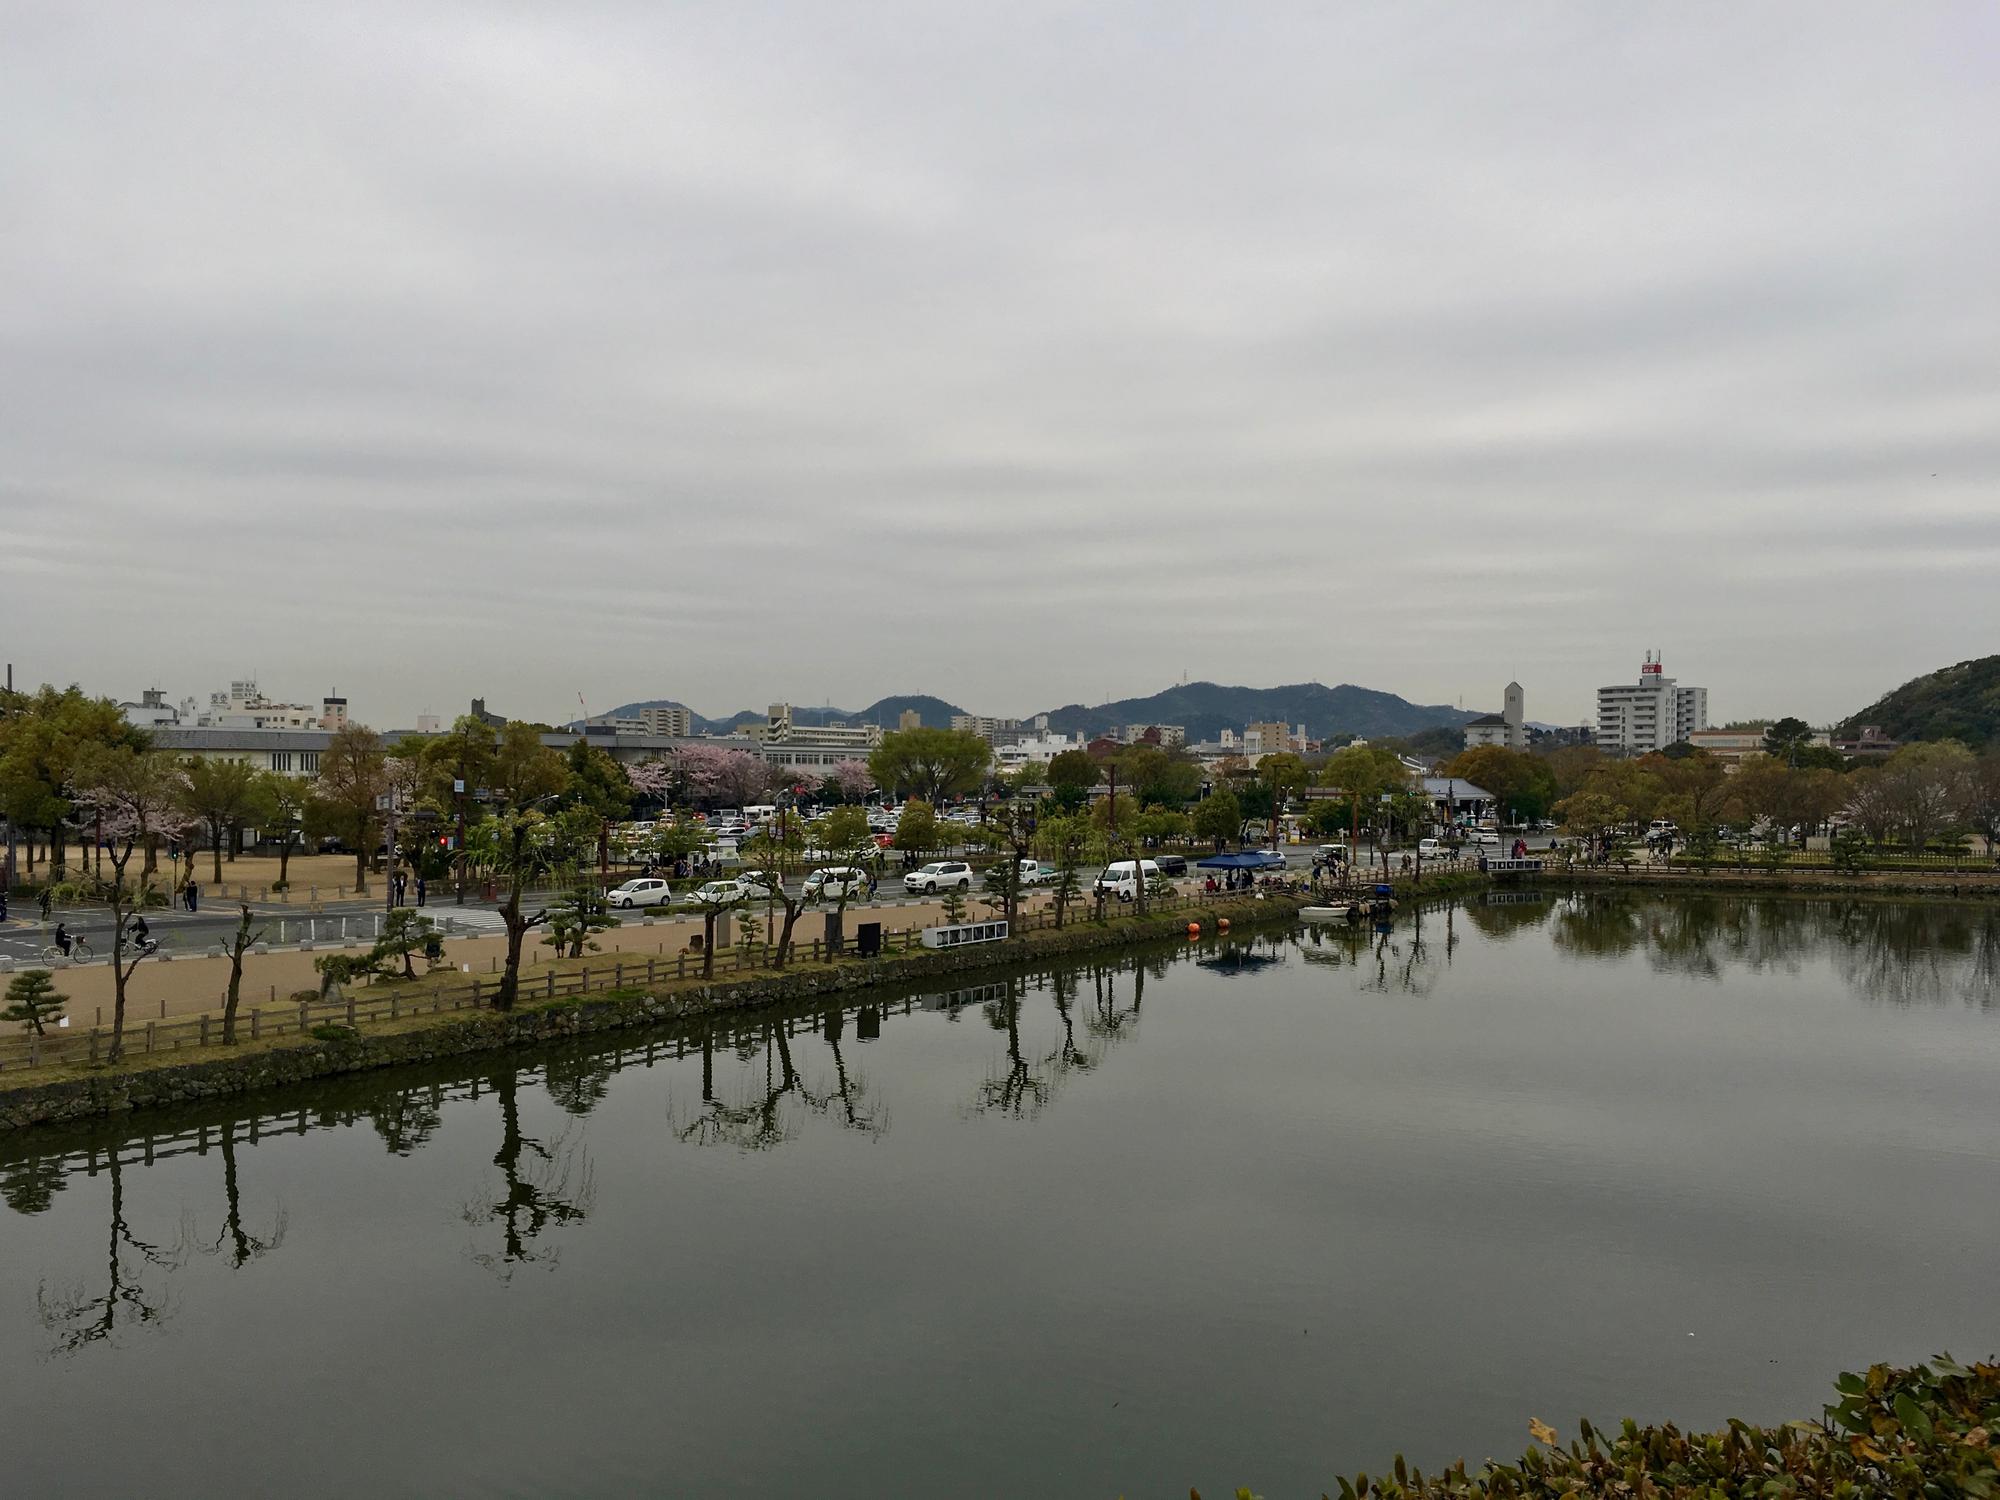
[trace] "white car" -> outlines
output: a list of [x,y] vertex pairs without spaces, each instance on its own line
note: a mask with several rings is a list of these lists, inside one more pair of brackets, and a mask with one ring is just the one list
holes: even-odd
[[607,892],[607,902],[610,907],[618,909],[632,909],[637,907],[665,905],[671,901],[671,890],[668,882],[662,879],[646,877],[628,880]]
[[1488,829],[1479,828],[1466,830],[1466,840],[1473,845],[1496,848],[1500,846],[1501,840],[1499,832]]
[[964,862],[942,861],[928,864],[902,877],[906,891],[915,894],[935,894],[941,890],[952,887],[970,891],[973,881],[971,867]]
[[838,900],[867,894],[869,887],[869,877],[867,872],[855,866],[833,866],[814,870],[805,878],[804,891],[806,896],[829,900]]
[[1419,859],[1442,860],[1452,857],[1452,852],[1449,846],[1440,840],[1433,838],[1425,838],[1420,841],[1416,849],[1416,854]]
[[701,906],[723,905],[733,902],[759,900],[766,894],[761,887],[753,887],[740,879],[724,879],[705,882],[694,891],[690,899]]

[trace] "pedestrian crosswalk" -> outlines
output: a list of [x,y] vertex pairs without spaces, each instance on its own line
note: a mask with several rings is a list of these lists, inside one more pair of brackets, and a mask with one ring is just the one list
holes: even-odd
[[446,933],[489,933],[505,931],[505,920],[497,909],[469,906],[462,907],[437,908],[429,907],[422,909],[421,914],[431,919],[438,929]]

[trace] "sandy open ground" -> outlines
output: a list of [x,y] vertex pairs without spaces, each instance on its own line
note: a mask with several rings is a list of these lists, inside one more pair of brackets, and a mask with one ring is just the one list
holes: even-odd
[[[128,984],[128,1021],[188,1016],[221,1009],[230,965],[221,956],[143,960]],[[312,951],[282,950],[245,957],[242,1004],[269,1004],[319,984],[313,961],[329,952],[362,952],[369,944],[358,939],[350,945],[324,944]],[[618,961],[618,956],[672,958],[703,931],[699,917],[650,921],[637,921],[597,934],[594,940],[607,965]],[[56,972],[57,989],[68,998],[72,1028],[107,1023],[115,997],[110,965],[99,962]],[[447,937],[444,952],[453,965],[470,974],[498,974],[505,957],[505,934]],[[860,921],[880,920],[888,933],[934,925],[944,920],[941,906],[928,903],[873,908],[850,906],[845,927],[850,936]],[[824,933],[825,910],[809,910],[800,916],[795,935],[804,946]],[[524,970],[550,961],[539,929],[531,934],[524,952]],[[986,908],[974,902],[970,919],[986,919]]]

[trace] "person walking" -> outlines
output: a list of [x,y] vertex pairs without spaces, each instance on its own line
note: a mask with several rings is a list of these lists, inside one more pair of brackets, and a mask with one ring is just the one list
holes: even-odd
[[187,883],[184,892],[186,909],[192,914],[198,912],[199,892],[198,884],[191,878]]
[[45,884],[39,896],[39,905],[41,918],[45,924],[51,915],[52,905],[52,891],[53,881]]
[[415,904],[420,908],[426,905],[427,888],[425,879],[419,873],[415,882]]

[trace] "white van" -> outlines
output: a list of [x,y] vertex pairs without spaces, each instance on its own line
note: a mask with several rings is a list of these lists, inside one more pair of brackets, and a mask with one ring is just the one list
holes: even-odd
[[741,809],[744,820],[753,825],[760,825],[771,821],[777,810],[775,805],[750,805]]
[[1138,893],[1138,880],[1142,874],[1150,889],[1152,884],[1162,878],[1159,867],[1154,860],[1128,861],[1110,863],[1093,883],[1093,891],[1125,901],[1134,901]]

